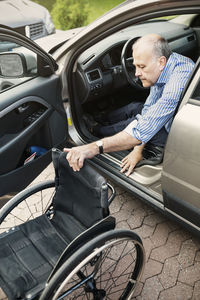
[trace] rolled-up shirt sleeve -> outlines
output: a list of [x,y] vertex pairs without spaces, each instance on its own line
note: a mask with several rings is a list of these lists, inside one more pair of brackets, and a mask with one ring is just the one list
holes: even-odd
[[126,132],[130,134],[134,137],[142,142],[143,144],[148,142],[164,125],[167,131],[168,131],[167,125],[172,119],[180,98],[185,85],[189,75],[188,70],[187,72],[178,70],[178,72],[174,72],[166,84],[156,84],[152,87],[147,103],[150,99],[151,105],[147,107],[144,104],[144,108],[141,113],[136,116],[136,120],[132,121],[125,129]]
[[133,130],[137,125],[137,120],[136,119],[132,121],[124,130],[124,131],[130,135],[133,135]]

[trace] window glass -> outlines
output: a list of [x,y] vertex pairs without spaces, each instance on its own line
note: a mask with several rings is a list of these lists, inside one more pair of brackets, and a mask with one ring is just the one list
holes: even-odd
[[36,76],[37,72],[37,55],[33,52],[26,48],[10,40],[0,39],[0,92],[2,92],[9,88],[13,88],[12,87],[30,79]]

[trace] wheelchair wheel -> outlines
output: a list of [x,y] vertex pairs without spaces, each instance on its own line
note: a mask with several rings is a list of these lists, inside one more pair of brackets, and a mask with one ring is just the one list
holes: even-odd
[[26,222],[37,217],[41,215],[49,210],[50,214],[50,208],[51,204],[55,191],[55,181],[48,181],[46,182],[37,184],[26,189],[15,196],[4,205],[0,211],[0,233],[11,229],[11,228]]
[[39,300],[60,299],[85,299],[100,300],[107,299],[118,300],[131,299],[135,286],[141,275],[145,258],[144,250],[140,238],[133,232],[129,230],[112,230],[98,236],[86,244],[73,254],[61,267],[48,283]]

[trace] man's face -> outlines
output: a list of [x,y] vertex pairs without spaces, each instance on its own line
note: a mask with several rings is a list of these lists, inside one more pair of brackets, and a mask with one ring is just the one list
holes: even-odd
[[[133,50],[133,62],[136,69],[135,76],[139,77],[143,85],[143,87],[149,87],[154,85],[158,79],[166,63],[166,61],[164,57],[157,58],[154,54],[153,56],[153,51],[150,46],[148,50],[145,46],[144,50],[139,47],[137,47],[137,48]],[[165,61],[162,60],[164,59]]]

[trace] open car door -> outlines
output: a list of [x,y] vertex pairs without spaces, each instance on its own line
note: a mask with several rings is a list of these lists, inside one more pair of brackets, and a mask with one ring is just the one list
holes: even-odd
[[59,75],[56,75],[57,65],[55,61],[37,45],[29,39],[9,29],[0,26],[0,196],[11,192],[15,192],[19,191],[28,185],[48,164],[51,158],[51,147],[61,145],[66,141],[68,130],[66,116],[61,97],[61,87]]
[[162,179],[162,186],[165,209],[175,216],[181,216],[186,223],[193,224],[193,227],[200,226],[200,182],[199,178],[200,162],[200,79],[200,59],[196,65],[196,71],[184,97],[178,112],[175,117],[169,134],[165,152]]

